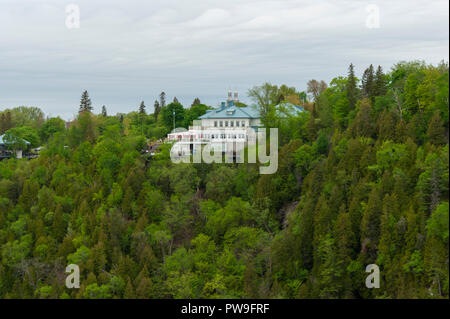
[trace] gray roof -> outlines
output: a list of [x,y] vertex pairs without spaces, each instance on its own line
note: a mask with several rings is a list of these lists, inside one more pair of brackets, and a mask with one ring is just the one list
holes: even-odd
[[296,116],[300,113],[304,112],[304,108],[300,106],[298,106],[288,102],[283,102],[275,106],[276,112],[277,115],[281,117]]
[[242,118],[249,118],[251,119],[260,118],[259,112],[255,109],[251,107],[237,107],[234,103],[230,103],[226,106],[222,105],[222,106],[214,110],[209,110],[203,115],[198,118],[201,119],[216,119],[229,118],[233,119]]
[[[0,145],[6,145],[7,143],[3,140],[4,136],[5,135],[1,135],[0,138]],[[22,139],[25,143],[26,144],[28,144],[26,145],[32,144],[24,139]]]

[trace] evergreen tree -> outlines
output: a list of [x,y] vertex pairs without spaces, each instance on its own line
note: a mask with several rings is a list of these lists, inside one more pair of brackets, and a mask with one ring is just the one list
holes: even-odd
[[370,101],[371,100],[365,99],[360,102],[359,110],[354,121],[353,122],[350,127],[350,131],[353,137],[361,136],[366,137],[371,137],[374,132],[374,126],[371,106]]
[[124,299],[135,299],[136,297],[133,285],[132,284],[130,278],[128,278],[128,279],[124,294]]
[[378,137],[381,141],[388,140],[395,140],[396,135],[397,117],[393,112],[388,110],[384,110],[381,114],[378,120],[377,127],[378,125]]
[[378,66],[375,76],[374,91],[374,95],[377,96],[381,96],[386,94],[387,89],[386,78],[385,74],[384,74],[381,66]]
[[53,217],[53,222],[52,229],[54,236],[58,241],[62,241],[66,233],[66,228],[67,226],[64,221],[64,218],[61,204],[59,204],[57,208]]
[[348,73],[348,77],[346,85],[346,89],[347,97],[349,104],[350,110],[354,110],[356,108],[357,96],[357,80],[354,73],[354,68],[353,64],[350,64]]
[[153,288],[153,284],[150,278],[146,277],[145,278],[141,278],[143,279],[139,281],[136,287],[136,298],[139,299],[146,299],[151,298]]
[[352,227],[350,214],[346,211],[344,203],[342,204],[336,222],[334,226],[334,235],[337,241],[337,252],[340,261],[344,262],[344,264],[348,264],[350,262],[354,246],[355,248],[356,240],[355,234],[352,231]]
[[155,99],[154,106],[154,116],[156,121],[157,121],[159,113],[160,113],[161,109],[161,104],[156,100]]
[[[313,84],[317,100],[304,106],[308,111],[295,116],[273,120],[283,131],[277,173],[261,176],[257,165],[172,164],[169,145],[155,143],[152,152],[160,154],[151,158],[139,153],[145,140],[142,129],[154,142],[173,128],[174,110],[177,127],[188,125],[209,108],[199,103],[186,109],[180,104],[171,103],[160,110],[158,121],[135,112],[101,119],[89,112],[81,112],[68,130],[60,118],[46,119],[36,110],[20,107],[0,112],[0,130],[8,129],[4,142],[12,134],[36,144],[40,134],[45,144],[37,160],[1,159],[0,164],[0,298],[379,298],[449,298],[448,67],[413,62],[400,64],[384,77],[396,85],[384,85],[385,93],[378,93],[376,73],[373,97],[357,98],[355,110],[348,112],[348,78],[341,77],[331,80],[329,89],[320,93],[320,82]],[[281,94],[288,100],[290,87],[266,85],[265,89],[256,88],[255,103],[265,102],[270,115]],[[81,267],[81,287],[76,291],[66,289],[61,264],[74,263]],[[365,267],[373,262],[381,268],[381,289],[367,289]],[[376,104],[372,109],[371,98],[376,98]]]
[[367,206],[363,214],[361,225],[361,237],[363,253],[368,253],[369,258],[374,261],[376,251],[376,247],[378,243],[380,234],[380,227],[382,211],[382,203],[379,192],[375,189],[373,189],[369,196]]
[[139,114],[143,115],[146,114],[146,107],[143,100],[142,102],[141,100],[141,103],[139,109]]
[[362,93],[363,97],[369,98],[373,103],[374,95],[374,90],[375,86],[374,79],[374,69],[372,64],[364,71],[362,79]]
[[244,286],[243,291],[244,289],[245,297],[248,298],[258,298],[259,296],[258,277],[256,271],[255,266],[253,262],[249,262],[245,269],[244,276],[243,275]]
[[103,117],[107,117],[107,112],[106,107],[104,104],[102,107],[102,115]]
[[80,103],[80,107],[79,112],[90,112],[93,110],[92,103],[89,97],[87,90],[85,90],[82,94],[81,100]]
[[191,105],[191,107],[196,105],[200,105],[201,103],[200,99],[197,97],[196,97]]
[[8,110],[1,114],[0,121],[0,134],[3,134],[11,128],[13,127],[11,112]]
[[315,141],[317,137],[317,126],[315,122],[316,122],[314,117],[311,115],[308,120],[306,129],[307,129],[308,140],[311,141]]
[[166,96],[165,92],[161,92],[160,95],[160,101],[159,101],[161,109],[165,107],[166,105]]
[[318,296],[321,298],[340,298],[342,291],[342,267],[339,266],[342,261],[337,258],[335,246],[335,240],[328,234],[323,238],[321,239],[317,249],[317,258],[318,260],[317,265],[318,279],[317,286]]
[[428,140],[429,141],[434,144],[437,145],[445,144],[447,140],[445,130],[444,124],[441,117],[439,113],[439,111],[435,111],[429,122],[428,128],[426,133]]

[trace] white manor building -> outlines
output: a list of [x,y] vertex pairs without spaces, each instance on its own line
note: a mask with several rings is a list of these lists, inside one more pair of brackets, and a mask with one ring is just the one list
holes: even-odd
[[259,112],[251,107],[241,107],[235,106],[238,101],[238,93],[234,91],[234,98],[231,91],[228,91],[228,98],[226,102],[222,102],[220,107],[213,110],[209,110],[189,127],[189,130],[182,130],[168,134],[168,140],[172,142],[176,140],[178,148],[177,149],[180,156],[195,154],[196,145],[204,145],[209,144],[214,151],[235,156],[244,148],[248,141],[255,138],[255,133],[261,125]]

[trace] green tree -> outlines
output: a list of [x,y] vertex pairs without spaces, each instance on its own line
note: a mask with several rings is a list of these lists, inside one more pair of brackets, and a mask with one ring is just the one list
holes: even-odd
[[79,112],[92,112],[93,109],[91,100],[87,91],[86,89],[82,94],[82,96],[81,98]]
[[381,96],[386,94],[387,90],[387,83],[385,74],[384,74],[381,66],[378,66],[375,74],[374,81],[374,95],[377,96]]
[[141,103],[139,109],[139,114],[144,115],[146,114],[146,107],[143,100],[142,102],[141,100]]
[[[185,123],[185,114],[186,112],[184,108],[181,104],[177,103],[171,103],[165,107],[161,110],[162,119],[163,123],[167,129],[171,131],[172,129],[180,127],[183,127]],[[175,123],[175,128],[174,126]]]
[[428,141],[436,145],[440,145],[443,144],[448,143],[448,139],[447,138],[443,120],[442,119],[440,115],[439,111],[435,111],[429,122],[427,131],[426,133]]
[[135,299],[136,297],[133,285],[132,284],[130,279],[128,279],[124,294],[124,299]]
[[158,120],[158,116],[161,110],[161,106],[159,101],[155,100],[154,105],[154,116],[156,121]]
[[263,123],[266,121],[271,113],[274,112],[274,106],[277,104],[279,96],[278,95],[278,87],[269,83],[265,83],[260,86],[256,86],[249,90],[247,94],[253,102],[256,108],[259,110]]
[[211,109],[211,107],[199,103],[193,105],[188,109],[186,110],[185,115],[185,120],[184,127],[188,128],[191,124],[192,126],[193,121],[198,119],[201,116],[206,113],[207,110]]
[[364,98],[360,103],[358,112],[353,122],[350,126],[350,131],[353,137],[361,136],[364,137],[371,137],[374,132],[374,123],[371,105],[370,100]]
[[8,130],[13,127],[11,112],[12,111],[7,110],[3,112],[2,111],[0,118],[0,134],[3,134]]
[[362,88],[362,96],[369,99],[373,102],[374,102],[375,92],[375,78],[373,65],[372,64],[364,71],[362,79],[362,85],[361,90]]
[[358,96],[357,87],[357,78],[355,77],[353,64],[350,64],[348,72],[348,75],[346,87],[346,91],[347,99],[349,103],[349,106],[350,110],[354,110],[356,108],[356,104]]
[[30,143],[30,147],[35,147],[39,146],[40,142],[39,134],[37,130],[31,127],[15,127],[5,132],[4,140],[14,149],[24,149],[28,146],[26,142]]
[[191,105],[191,107],[197,105],[201,104],[201,102],[199,98],[197,97],[196,97]]
[[314,101],[317,102],[319,97],[327,88],[327,84],[323,81],[318,81],[314,79],[311,80],[307,82],[307,92],[312,94],[313,96]]
[[52,136],[57,133],[62,132],[64,132],[65,128],[65,123],[61,118],[57,117],[55,118],[51,118],[46,120],[44,124],[42,126],[39,133],[42,141],[45,142]]

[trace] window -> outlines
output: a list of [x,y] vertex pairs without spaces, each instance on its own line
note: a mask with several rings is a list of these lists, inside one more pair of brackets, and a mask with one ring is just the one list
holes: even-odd
[[245,121],[242,121],[242,127],[245,127]]
[[236,127],[239,127],[240,125],[239,126],[240,122],[238,121],[236,121]]
[[230,121],[230,127],[234,127],[234,121]]
[[228,127],[228,121],[225,121],[225,127]]
[[217,127],[217,121],[214,121],[214,127]]
[[223,127],[223,121],[220,121],[219,123],[220,127]]

